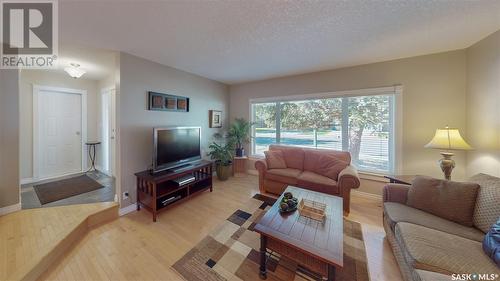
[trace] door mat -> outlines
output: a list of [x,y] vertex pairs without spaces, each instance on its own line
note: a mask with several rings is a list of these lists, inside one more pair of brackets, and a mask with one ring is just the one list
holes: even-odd
[[76,177],[33,186],[34,189],[42,205],[77,195],[99,189],[105,187],[99,183],[86,175],[81,176]]

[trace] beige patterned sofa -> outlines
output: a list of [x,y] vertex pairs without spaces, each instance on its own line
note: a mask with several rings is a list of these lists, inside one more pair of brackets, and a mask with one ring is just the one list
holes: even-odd
[[385,186],[383,197],[384,202],[383,221],[388,240],[391,246],[403,276],[404,280],[447,281],[460,279],[453,279],[453,274],[500,274],[500,270],[494,262],[483,252],[482,241],[485,234],[500,216],[500,179],[486,174],[478,174],[469,179],[469,182],[478,183],[479,187],[472,216],[473,223],[472,227],[465,226],[423,211],[407,206],[407,197],[410,186],[406,185],[392,184]]

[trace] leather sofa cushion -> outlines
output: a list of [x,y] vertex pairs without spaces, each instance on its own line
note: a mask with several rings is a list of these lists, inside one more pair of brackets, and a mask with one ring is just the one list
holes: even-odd
[[340,159],[344,159],[331,155],[333,153],[327,153],[322,151],[312,150],[305,150],[304,163],[304,170],[318,174],[329,178],[337,181],[339,173],[350,164]]
[[283,169],[287,168],[284,156],[282,151],[278,150],[274,151],[264,151],[268,169]]
[[338,176],[342,170],[344,170],[349,164],[343,161],[328,155],[323,155],[319,158],[319,162],[317,163],[316,170],[315,172],[321,175],[337,181],[338,180]]
[[304,148],[304,170],[307,171],[315,172],[317,168],[317,164],[321,155],[337,159],[347,163],[349,165],[351,161],[351,157],[349,152],[324,149],[318,150],[320,149],[312,149]]
[[307,150],[309,151],[305,151],[304,158],[304,171],[306,171],[315,172],[316,168],[316,164],[317,164],[321,155],[322,155],[321,152],[312,150]]
[[285,169],[269,169],[266,174],[265,178],[271,180],[277,181],[282,183],[293,184],[291,185],[297,184],[298,180],[297,179],[301,173],[303,171],[296,169],[287,168]]
[[283,153],[287,167],[289,168],[303,170],[304,160],[304,151],[302,148],[298,147],[292,147],[276,145],[270,145],[269,149],[270,151],[274,151],[278,150],[283,151]]
[[471,240],[455,235],[414,224],[404,222],[396,223],[395,232],[396,240],[402,251],[406,263],[416,269],[425,270],[446,274],[461,273],[500,273],[500,269],[484,254],[480,242]]
[[297,183],[299,187],[302,186],[306,186],[308,189],[329,194],[338,194],[338,187],[336,181],[324,176],[308,171],[304,171],[299,175]]
[[486,174],[477,174],[469,179],[469,181],[479,184],[480,186],[476,200],[473,218],[474,225],[486,233],[500,216],[500,178],[491,176]]
[[383,207],[385,219],[387,219],[393,232],[396,224],[399,222],[406,222],[415,224],[438,230],[470,239],[474,240],[479,242],[483,240],[484,234],[479,230],[473,227],[469,227],[450,221],[403,204],[392,202],[385,202]]
[[419,176],[414,179],[408,192],[407,205],[430,213],[443,218],[468,226],[473,226],[473,214],[479,185],[474,183],[459,182],[437,179],[423,176]]

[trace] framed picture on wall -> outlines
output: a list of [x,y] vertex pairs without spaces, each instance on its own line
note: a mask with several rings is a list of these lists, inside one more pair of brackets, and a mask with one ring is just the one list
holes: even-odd
[[209,127],[212,128],[221,128],[222,126],[222,111],[214,110],[209,110]]
[[149,91],[148,94],[148,110],[157,111],[172,111],[185,112],[189,112],[189,98],[187,97],[178,96],[160,93]]
[[162,109],[163,107],[163,100],[164,100],[162,96],[155,95],[151,97],[151,108],[154,109]]
[[181,110],[186,110],[187,108],[187,99],[185,98],[177,98],[177,109],[183,111]]
[[174,98],[170,97],[166,97],[165,100],[165,105],[167,109],[173,110],[177,109],[177,100]]

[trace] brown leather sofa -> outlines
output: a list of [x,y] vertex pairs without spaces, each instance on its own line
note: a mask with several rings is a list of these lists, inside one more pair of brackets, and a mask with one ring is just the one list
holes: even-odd
[[[343,197],[343,211],[349,214],[350,208],[350,192],[352,188],[358,188],[360,184],[359,176],[355,167],[350,165],[351,157],[349,152],[323,149],[316,149],[279,145],[270,145],[269,151],[282,150],[287,167],[282,169],[268,169],[266,159],[256,161],[255,166],[259,173],[259,188],[261,193],[269,193],[279,195],[290,185],[328,194]],[[334,158],[348,163],[347,167],[340,171],[337,178],[333,179],[316,173],[316,168],[321,155],[329,155],[330,159]],[[320,158],[324,161],[325,158]]]

